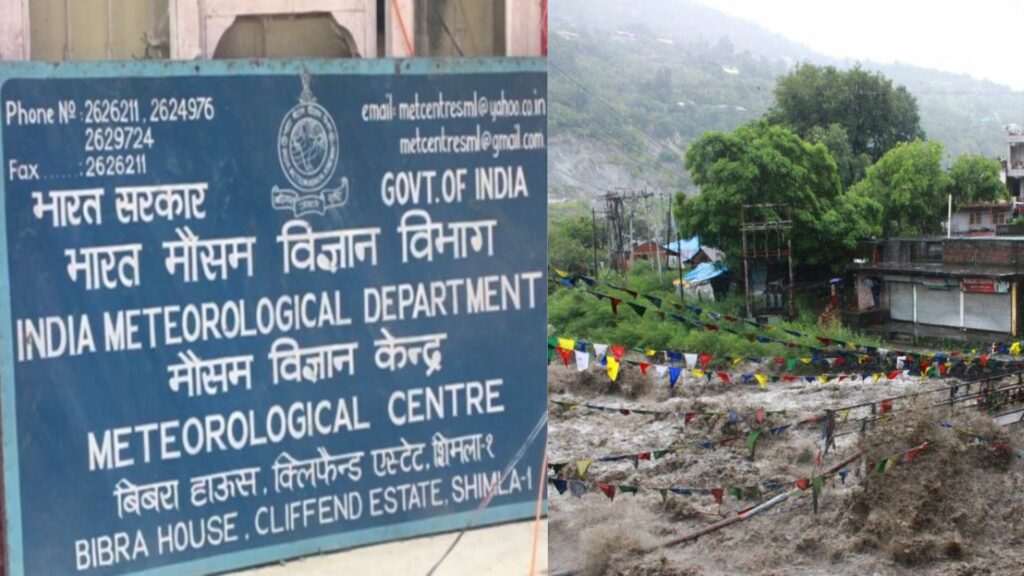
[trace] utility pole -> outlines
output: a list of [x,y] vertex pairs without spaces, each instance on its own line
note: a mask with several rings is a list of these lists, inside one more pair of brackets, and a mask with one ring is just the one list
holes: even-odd
[[[609,192],[604,196],[605,206],[604,211],[609,230],[609,244],[612,267],[618,270],[625,278],[626,268],[626,259],[633,256],[632,240],[633,236],[633,224],[632,220],[635,213],[634,203],[637,199],[650,197],[651,193],[645,191],[618,190]],[[628,200],[630,204],[630,211],[627,215],[625,204]],[[626,221],[629,217],[628,230]],[[629,243],[627,247],[627,234]]]
[[[680,298],[681,302],[685,302],[684,294],[683,277],[682,268],[681,253],[677,257],[679,286],[679,290]],[[681,247],[681,239],[677,230],[676,238],[677,240],[677,247]]]
[[595,279],[598,279],[599,274],[598,273],[597,246],[596,212],[596,208],[592,208],[592,239],[593,261],[593,266],[592,273]]

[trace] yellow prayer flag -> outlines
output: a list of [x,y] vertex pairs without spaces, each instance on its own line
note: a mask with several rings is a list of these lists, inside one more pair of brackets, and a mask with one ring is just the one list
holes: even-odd
[[734,365],[735,365],[742,361],[743,358],[741,357],[734,357],[731,362],[733,366]]
[[840,417],[840,422],[838,423],[842,424],[846,422],[848,417],[851,410],[851,409],[850,410],[849,408],[838,411],[838,413]]
[[656,355],[657,351],[653,349],[649,349],[645,350],[645,355],[649,357],[653,357]]
[[873,377],[874,379],[874,381],[876,384],[883,375],[882,373],[875,373]]
[[830,375],[824,374],[818,376],[819,381],[822,383],[826,383],[831,379]]
[[883,467],[883,472],[888,472],[895,463],[894,458],[887,458],[885,463]]
[[767,384],[768,376],[761,374],[754,374],[755,378],[758,382],[761,389],[767,389]]
[[702,377],[706,374],[703,370],[695,369],[690,371],[694,376],[698,378]]
[[567,278],[571,276],[572,275],[568,272],[557,268],[553,268],[557,275],[563,278]]
[[587,472],[593,460],[581,460],[577,462],[577,467],[580,477],[586,478]]
[[803,364],[810,364],[812,360],[811,358],[802,357],[800,360]]
[[573,339],[562,338],[558,338],[559,347],[560,347],[566,350],[575,350],[575,340]]
[[610,378],[613,382],[617,380],[620,365],[619,361],[614,358],[614,356],[607,356],[607,372]]
[[1019,341],[1013,343],[1010,348],[1011,355],[1017,356],[1021,355],[1021,342]]

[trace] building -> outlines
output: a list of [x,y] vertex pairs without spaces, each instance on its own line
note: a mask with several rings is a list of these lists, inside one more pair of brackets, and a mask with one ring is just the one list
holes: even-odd
[[1024,200],[1024,187],[1022,183],[1024,179],[1024,130],[1016,124],[1011,124],[1006,127],[1007,157],[1005,164],[1005,170],[1007,189],[1014,200]]
[[974,203],[962,205],[953,213],[951,223],[952,227],[951,234],[957,236],[996,236],[996,227],[1006,223],[1013,219],[1014,204],[1005,202],[989,202],[987,203]]
[[705,246],[701,246],[697,253],[692,256],[689,261],[691,265],[695,267],[705,263],[714,263],[722,261],[725,259],[725,254],[723,251],[716,248]]
[[655,258],[659,258],[663,264],[667,266],[671,262],[675,262],[678,256],[678,252],[664,247],[654,242],[647,241],[636,246],[633,250],[633,259],[653,260]]
[[1024,236],[886,239],[875,244],[871,261],[850,267],[856,289],[856,309],[844,313],[844,321],[859,327],[929,336],[979,339],[998,338],[1022,333],[1022,296],[1021,283],[1024,279]]
[[546,52],[546,0],[500,0],[473,3],[450,0],[137,0],[130,1],[91,0],[0,0],[0,60],[144,60],[214,58],[377,57],[446,56],[539,56]]

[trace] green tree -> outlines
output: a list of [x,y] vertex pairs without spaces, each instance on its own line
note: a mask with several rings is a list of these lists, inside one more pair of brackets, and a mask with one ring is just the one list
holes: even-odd
[[815,126],[810,129],[806,139],[811,142],[823,144],[828,148],[836,163],[839,176],[844,188],[847,189],[862,178],[871,162],[871,158],[865,153],[855,153],[849,141],[846,129],[839,124],[832,123],[826,128],[819,126]]
[[889,236],[931,234],[940,232],[945,218],[946,204],[945,192],[948,182],[948,178],[941,165],[943,149],[940,143],[917,140],[894,147],[868,169],[865,178],[850,190],[853,195],[869,197],[882,207],[882,233]]
[[839,196],[830,210],[823,216],[820,231],[824,245],[829,246],[834,257],[831,263],[835,269],[841,269],[857,251],[857,244],[860,240],[880,237],[883,233],[882,221],[884,208],[873,198],[853,190],[848,190]]
[[840,194],[841,185],[834,160],[825,145],[808,143],[786,128],[760,121],[740,127],[733,132],[705,132],[686,152],[686,166],[700,190],[699,194],[676,206],[675,215],[684,235],[699,234],[709,242],[716,242],[734,261],[740,252],[742,239],[739,218],[742,204],[781,203],[791,207],[794,221],[793,244],[795,259],[802,264],[818,264],[830,261],[832,257],[825,242],[834,240],[834,235],[823,231],[825,215],[835,209],[834,202]]
[[[582,216],[574,216],[562,219],[550,221],[548,233],[548,256],[550,265],[565,270],[577,273],[590,273],[593,266],[593,251],[594,247],[593,224],[590,217]],[[598,258],[603,257],[604,248],[603,235],[598,231]]]
[[848,141],[854,156],[865,154],[874,162],[899,143],[925,137],[921,128],[916,99],[902,86],[893,86],[892,81],[880,74],[866,71],[857,66],[845,72],[831,66],[823,67],[803,63],[790,73],[779,78],[775,90],[775,103],[769,113],[770,121],[788,126],[802,137],[809,138],[814,127],[825,128],[835,123],[846,130]]
[[1009,195],[1006,186],[1000,179],[1000,164],[997,160],[978,155],[964,154],[956,159],[949,170],[949,191],[953,196],[954,205],[961,205],[974,202],[988,202],[1008,199]]

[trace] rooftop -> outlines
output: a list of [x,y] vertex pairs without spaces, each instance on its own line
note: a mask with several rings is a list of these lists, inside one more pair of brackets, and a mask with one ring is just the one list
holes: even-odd
[[979,276],[1001,278],[1024,278],[1024,267],[980,264],[969,265],[965,264],[952,264],[933,262],[882,262],[875,264],[855,264],[850,266],[849,270],[855,272],[875,272],[901,274],[916,276],[978,277]]

